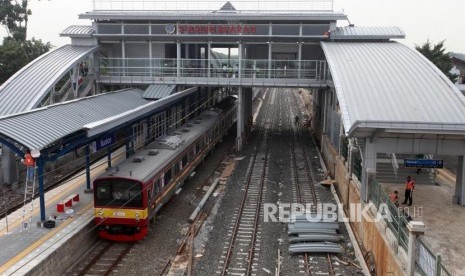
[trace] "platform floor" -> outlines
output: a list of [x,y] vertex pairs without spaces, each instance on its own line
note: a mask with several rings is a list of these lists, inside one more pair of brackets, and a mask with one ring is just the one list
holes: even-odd
[[[85,193],[86,187],[86,180],[84,171],[81,171],[78,176],[45,194],[46,218],[50,218],[55,217],[56,224],[56,228],[48,229],[37,226],[40,221],[40,211],[39,198],[34,199],[34,206],[32,214],[32,222],[27,229],[22,227],[23,217],[23,207],[0,220],[0,275],[21,275],[30,270],[42,260],[47,257],[48,253],[68,239],[73,232],[93,218],[93,193]],[[65,212],[57,212],[57,203],[67,198],[74,193],[79,193],[80,198],[79,202],[73,203],[73,207],[65,207]],[[91,170],[91,180],[96,176],[104,172],[106,168],[106,158],[92,165]],[[112,158],[113,165],[117,163],[122,159],[122,152],[120,149],[115,155],[120,157]],[[30,213],[30,202],[26,207],[26,221],[29,221]]]
[[[432,249],[435,254],[440,254],[445,265],[450,268],[450,272],[456,275],[465,275],[464,257],[465,255],[465,241],[464,237],[465,221],[465,207],[452,203],[452,199],[455,191],[455,175],[447,170],[441,169],[438,174],[436,180],[439,186],[431,185],[416,185],[413,196],[413,206],[399,205],[403,208],[408,208],[413,219],[423,221],[427,228],[424,238],[428,246]],[[404,198],[404,194],[405,184],[391,184],[383,183],[385,190],[389,193],[395,190],[399,190],[399,201],[401,204]]]

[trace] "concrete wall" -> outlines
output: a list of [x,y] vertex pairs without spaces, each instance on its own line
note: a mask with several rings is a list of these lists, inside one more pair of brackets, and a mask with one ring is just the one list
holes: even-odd
[[[359,216],[355,209],[349,207],[352,203],[360,204],[360,184],[356,176],[348,176],[348,165],[344,158],[337,155],[337,151],[332,146],[326,136],[322,136],[323,144],[321,153],[326,165],[329,175],[338,182],[335,185],[338,195],[344,207],[344,211],[347,217],[352,218],[362,217],[359,219],[351,220],[351,226],[361,246],[366,261],[370,251],[373,255],[372,261],[376,270],[376,275],[406,275],[406,254],[403,249],[399,249],[396,238],[386,226],[384,222],[373,222],[369,219],[375,217],[373,210],[368,213],[368,217]],[[370,267],[370,261],[368,261],[368,267]]]
[[64,275],[67,269],[71,267],[82,255],[93,246],[98,238],[98,236],[92,217],[90,220],[87,220],[86,225],[82,228],[78,229],[78,233],[74,234],[71,238],[65,241],[64,243],[59,245],[56,250],[55,250],[36,265],[27,273],[24,275],[30,276],[34,275],[35,276]]

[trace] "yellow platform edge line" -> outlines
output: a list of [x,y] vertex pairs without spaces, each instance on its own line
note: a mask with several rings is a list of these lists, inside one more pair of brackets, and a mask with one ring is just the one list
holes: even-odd
[[[30,253],[46,241],[56,234],[66,226],[73,222],[73,219],[68,219],[55,228],[40,239],[12,258],[7,262],[0,267],[0,274],[3,273]],[[83,214],[93,206],[93,202],[91,202],[82,209],[79,211]]]

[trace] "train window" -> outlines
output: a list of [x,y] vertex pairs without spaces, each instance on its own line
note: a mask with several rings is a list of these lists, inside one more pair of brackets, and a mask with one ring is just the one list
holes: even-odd
[[172,173],[170,168],[169,170],[165,172],[164,177],[164,185],[166,185],[170,182],[172,178]]
[[177,175],[179,173],[180,169],[179,163],[177,161],[174,166],[174,174]]
[[183,167],[187,165],[188,163],[188,157],[189,156],[185,155],[184,156],[182,159],[182,165]]
[[96,191],[95,204],[97,206],[134,207],[138,207],[142,206],[142,191],[140,183],[123,179],[103,179],[95,182]]
[[154,184],[155,193],[158,194],[162,189],[161,183],[160,179],[157,179]]
[[195,150],[195,154],[196,154],[200,152],[200,144],[197,144]]

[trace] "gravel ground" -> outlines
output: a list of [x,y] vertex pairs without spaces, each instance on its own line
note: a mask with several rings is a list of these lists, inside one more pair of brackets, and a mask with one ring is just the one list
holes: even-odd
[[231,131],[228,135],[205,160],[196,170],[195,176],[186,182],[181,193],[173,197],[164,207],[160,212],[155,222],[151,227],[148,234],[144,240],[137,243],[120,264],[117,270],[112,273],[112,275],[152,275],[158,275],[163,267],[167,260],[175,257],[178,246],[183,239],[189,227],[187,220],[203,196],[203,185],[222,159],[225,153],[231,149],[234,144],[235,138],[235,132]]
[[[203,256],[197,260],[194,272],[195,275],[218,275],[222,265],[222,252],[229,239],[225,236],[233,221],[232,217],[242,198],[245,173],[250,164],[250,157],[253,152],[257,137],[253,137],[248,146],[240,153],[246,157],[237,164],[236,170],[227,182],[221,202],[215,217],[210,217],[210,221],[206,227],[207,233],[202,233],[202,241],[208,242],[201,246]],[[276,94],[275,105],[270,105],[271,92],[267,96],[257,120],[257,126],[263,121],[264,109],[268,107],[275,108],[279,101],[283,106],[280,113],[281,119],[275,118],[274,130],[271,137],[270,158],[264,203],[289,203],[293,202],[292,190],[289,186],[291,181],[289,144],[288,129],[288,120],[282,118],[287,104],[293,101],[285,100],[283,95]],[[278,249],[281,253],[281,275],[296,275],[303,274],[303,256],[288,254],[288,244],[287,225],[279,222],[264,222],[262,209],[261,225],[259,234],[260,250],[258,254],[258,262],[256,275],[274,275],[277,263]],[[309,133],[306,133],[304,139],[311,162],[311,166],[317,179],[317,183],[324,179],[324,173],[321,167],[316,148],[313,144]],[[349,260],[357,263],[347,231],[341,222],[340,232],[345,238],[341,244],[346,252],[335,257],[345,261]],[[310,261],[313,272],[327,274],[329,265],[325,255],[310,255]],[[359,275],[359,269],[353,266],[346,266],[335,260],[333,255],[333,265],[335,269],[336,275]],[[336,203],[330,191],[319,184],[314,184],[321,202],[327,202]]]

